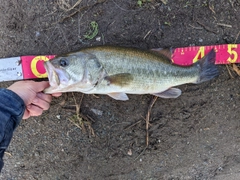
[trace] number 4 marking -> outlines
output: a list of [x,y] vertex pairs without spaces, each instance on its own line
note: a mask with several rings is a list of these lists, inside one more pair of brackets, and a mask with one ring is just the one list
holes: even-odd
[[198,51],[196,55],[193,60],[193,63],[196,63],[199,59],[203,58],[205,54],[204,55],[205,47],[203,46],[201,46]]

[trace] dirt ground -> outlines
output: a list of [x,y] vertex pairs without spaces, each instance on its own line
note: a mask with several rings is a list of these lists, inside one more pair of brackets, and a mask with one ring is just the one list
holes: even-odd
[[[220,71],[220,76],[212,81],[197,85],[184,85],[179,88],[184,92],[178,99],[158,99],[152,109],[149,131],[149,146],[146,148],[146,126],[145,119],[149,105],[154,96],[149,95],[130,95],[130,100],[125,102],[116,101],[105,95],[93,96],[74,92],[74,96],[78,104],[83,96],[80,113],[88,118],[95,135],[87,128],[85,133],[70,121],[75,118],[73,93],[69,93],[53,101],[51,108],[41,116],[23,121],[14,133],[14,137],[4,157],[5,165],[0,177],[1,179],[16,180],[24,179],[87,180],[103,179],[112,180],[120,179],[153,180],[165,179],[169,180],[240,179],[240,124],[239,109],[240,105],[239,76],[228,67],[233,77],[231,77],[225,65],[219,65]],[[70,52],[87,46],[108,44],[135,47],[146,49],[161,47],[180,47],[198,45],[208,45],[232,43],[240,43],[240,0],[221,0],[217,1],[209,0],[141,0],[54,0],[50,1],[24,0],[0,0],[0,57],[11,57],[23,55],[58,54]],[[13,82],[1,83],[1,87],[6,87]],[[91,27],[91,22],[97,22],[98,27]]]

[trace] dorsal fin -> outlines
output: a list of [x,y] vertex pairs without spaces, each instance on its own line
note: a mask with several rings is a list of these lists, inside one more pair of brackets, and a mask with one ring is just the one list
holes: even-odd
[[158,53],[165,56],[171,60],[172,58],[172,48],[154,48],[150,50],[157,53]]

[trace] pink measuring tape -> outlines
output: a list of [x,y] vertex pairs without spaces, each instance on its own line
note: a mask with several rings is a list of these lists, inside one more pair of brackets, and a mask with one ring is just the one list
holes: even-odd
[[240,45],[238,44],[225,44],[221,45],[201,46],[196,46],[180,48],[176,48],[173,50],[172,59],[173,63],[179,65],[187,66],[192,64],[203,57],[207,54],[213,49],[215,50],[216,54],[216,59],[215,64],[222,64],[239,63],[240,59],[238,59],[238,54],[240,54]]

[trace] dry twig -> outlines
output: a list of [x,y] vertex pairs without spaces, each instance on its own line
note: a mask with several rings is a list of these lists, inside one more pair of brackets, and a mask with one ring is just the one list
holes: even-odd
[[234,2],[231,1],[233,0],[229,0],[229,2],[231,5],[234,11],[238,11],[234,8]]
[[149,128],[150,122],[149,124],[150,118],[150,116],[152,108],[158,97],[156,95],[152,100],[149,106],[148,111],[146,117],[146,145],[148,148],[149,142]]
[[230,65],[226,65],[226,67],[231,78],[234,78],[229,68]]
[[[58,0],[58,3],[59,7],[65,11],[70,11],[80,4],[82,1],[83,0],[78,0],[71,8],[70,5],[64,0],[60,0],[62,1]],[[68,8],[63,7],[65,6]]]
[[145,35],[143,39],[145,40],[147,36],[151,33],[152,30],[149,30],[146,35]]
[[82,7],[78,10],[77,10],[69,15],[65,17],[58,21],[58,23],[61,23],[67,19],[71,18],[72,17],[78,13],[87,9],[99,3],[96,3],[91,6],[86,6]]
[[238,38],[240,34],[240,31],[239,31],[235,39],[234,43],[236,43]]
[[196,27],[190,24],[188,25],[193,28],[198,30],[202,30],[204,28],[200,27]]
[[78,0],[72,7],[67,10],[68,11],[72,10],[73,9],[77,6],[82,2],[82,0]]
[[[106,1],[104,0],[100,1],[98,1],[91,5],[88,5],[80,8],[69,15],[65,17],[64,17],[60,20],[57,22],[55,23],[61,23],[67,19],[68,19],[74,16],[78,13],[83,11],[94,7],[95,5],[100,4]],[[78,5],[79,5],[82,0],[80,1],[79,1],[72,7],[67,10],[68,11],[72,10],[73,9]]]
[[198,20],[196,22],[200,25],[206,30],[215,34],[217,34],[217,32],[213,30]]
[[4,154],[6,154],[11,157],[14,156],[10,153],[5,151]]
[[129,129],[140,123],[142,120],[140,120],[138,121],[133,124],[129,126],[124,129],[125,130]]
[[214,11],[214,6],[212,4],[211,6],[209,2],[209,6],[208,6],[211,11],[215,14],[216,14],[215,9]]
[[218,26],[222,26],[230,28],[232,28],[232,25],[230,25],[222,23],[217,23]]
[[134,160],[135,161],[146,151],[147,147],[147,145],[143,150]]
[[75,104],[74,107],[75,105],[76,111],[76,115],[72,118],[69,119],[74,125],[81,129],[85,133],[87,132],[86,127],[87,127],[90,133],[94,138],[95,136],[95,134],[93,128],[91,127],[91,123],[88,117],[87,117],[80,113],[80,110],[82,102],[84,95],[85,94],[82,94],[79,104],[78,104],[76,99],[74,95],[74,93],[72,93]]
[[240,76],[240,70],[236,64],[232,64],[232,67],[235,72]]

